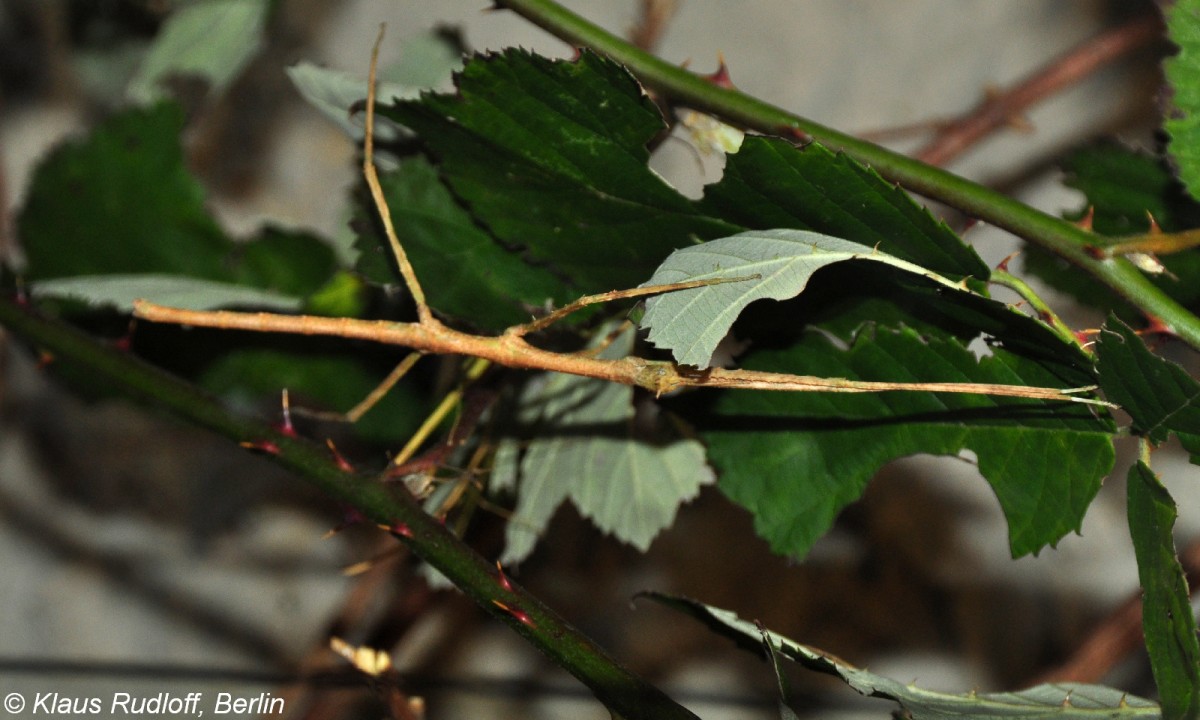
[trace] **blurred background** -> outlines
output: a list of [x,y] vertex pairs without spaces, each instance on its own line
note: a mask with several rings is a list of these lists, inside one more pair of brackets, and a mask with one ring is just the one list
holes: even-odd
[[[584,689],[454,592],[433,590],[390,540],[362,527],[326,537],[342,520],[341,510],[270,464],[214,437],[119,401],[85,402],[59,388],[25,347],[0,332],[0,692],[58,691],[71,696],[230,690],[247,698],[266,692],[287,699],[287,718],[379,717],[387,713],[376,694],[327,647],[330,635],[388,650],[406,679],[405,691],[427,698],[428,717],[607,717]],[[690,621],[630,598],[641,589],[680,593],[726,608],[882,674],[948,691],[1015,689],[1040,678],[1085,679],[1150,693],[1149,672],[1116,613],[1137,593],[1137,577],[1124,519],[1123,460],[1091,509],[1082,532],[1034,558],[1010,559],[1004,520],[986,483],[959,459],[912,458],[889,466],[802,564],[771,556],[747,518],[710,487],[644,555],[603,536],[564,507],[519,579],[634,669],[661,684],[704,718],[775,717],[774,681],[768,667]],[[947,164],[955,171],[1002,188],[1056,215],[1081,209],[1083,196],[1063,186],[1056,162],[1068,150],[1109,135],[1152,149],[1161,98],[1159,63],[1167,48],[1145,29],[1153,3],[1090,0],[724,1],[601,0],[563,3],[607,28],[638,37],[669,61],[714,73],[722,56],[737,87],[828,125],[919,153],[938,128],[1104,33],[1126,39],[1115,58],[1021,113]],[[386,67],[433,30],[453,31],[471,51],[520,46],[561,58],[572,49],[509,12],[487,10],[485,0],[278,0],[256,53],[226,86],[216,89],[181,78],[169,86],[188,111],[186,154],[222,224],[234,234],[249,235],[268,220],[346,242],[349,193],[357,178],[355,145],[338,126],[302,100],[284,69],[302,60],[363,77],[380,22],[388,23],[381,63]],[[164,0],[0,0],[0,189],[5,215],[0,251],[20,255],[12,225],[39,157],[121,106],[172,5]],[[882,717],[892,709],[813,675],[795,673],[793,705],[802,717]],[[698,151],[686,130],[661,146],[652,165],[689,195],[720,177],[721,157]],[[1180,505],[1180,548],[1198,529],[1194,471],[1170,448],[1154,460]],[[991,264],[1014,252],[1016,241],[988,227],[972,227],[965,236]],[[1096,327],[1100,320],[1057,296],[1057,306],[1076,327]],[[344,569],[375,558],[368,571],[350,576]]]

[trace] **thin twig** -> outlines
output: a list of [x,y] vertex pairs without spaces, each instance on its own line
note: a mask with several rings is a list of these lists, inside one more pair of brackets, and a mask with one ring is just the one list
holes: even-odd
[[507,330],[506,334],[521,336],[541,330],[588,306],[620,300],[660,294],[712,285],[760,279],[760,274],[740,277],[697,280],[612,291],[582,297],[551,313],[527,324],[513,327]]
[[1110,403],[1078,395],[1095,390],[1094,386],[1063,389],[980,383],[935,383],[864,381],[723,368],[689,369],[667,362],[631,356],[613,360],[552,352],[530,345],[520,335],[476,336],[441,325],[260,313],[188,310],[166,307],[139,300],[134,303],[134,314],[142,320],[190,326],[247,331],[337,337],[404,346],[427,353],[468,355],[512,368],[554,371],[641,387],[659,395],[683,388],[719,388],[806,392],[869,393],[900,391],[961,393],[1073,402],[1111,407]]
[[423,355],[418,352],[413,352],[408,355],[361,401],[348,411],[344,413],[313,410],[301,407],[295,407],[291,410],[297,415],[315,419],[339,422],[356,423],[380,401],[412,368]]
[[1114,242],[1106,242],[1098,248],[1105,257],[1141,254],[1165,255],[1184,251],[1200,246],[1200,230],[1189,230],[1175,233],[1166,233],[1159,231],[1138,235],[1116,238]]
[[1000,128],[1013,125],[1029,107],[1080,81],[1112,62],[1160,38],[1163,24],[1157,14],[1152,13],[1088,39],[1052,61],[1006,90],[990,92],[976,108],[958,120],[938,124],[937,137],[915,153],[915,157],[930,165],[945,165],[990,133]]
[[[408,462],[433,431],[459,402],[463,393],[463,387],[460,386],[446,395],[435,409],[426,419],[418,430],[409,440],[403,449],[393,460],[392,466],[401,466]],[[486,360],[476,359],[469,364],[465,375],[464,384],[477,380],[491,365]]]
[[424,324],[437,323],[428,306],[425,295],[407,255],[396,234],[389,209],[382,191],[373,157],[374,145],[374,123],[377,67],[379,51],[386,27],[382,24],[371,55],[365,127],[363,172],[374,202],[381,219],[386,236],[402,277],[414,300],[420,322]]

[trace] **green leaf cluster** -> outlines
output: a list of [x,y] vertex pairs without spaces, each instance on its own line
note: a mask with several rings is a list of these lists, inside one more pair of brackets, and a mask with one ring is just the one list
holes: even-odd
[[[683,197],[649,169],[647,144],[666,129],[658,110],[622,67],[586,51],[574,62],[550,61],[516,49],[471,60],[457,78],[457,92],[398,101],[383,108],[384,115],[416,132],[448,192],[431,182],[429,166],[408,160],[384,183],[419,275],[438,278],[430,292],[433,308],[494,328],[512,320],[512,314],[492,315],[615,288],[708,277],[696,268],[654,273],[667,257],[705,257],[722,277],[758,273],[751,256],[769,264],[780,252],[748,241],[725,259],[705,256],[750,230],[768,231],[758,237],[802,231],[840,248],[800,276],[787,272],[788,292],[765,291],[767,280],[712,286],[651,300],[645,322],[653,341],[672,348],[682,363],[704,366],[742,308],[761,296],[790,297],[804,288],[819,266],[850,259],[881,260],[921,277],[881,281],[892,297],[840,293],[819,282],[804,301],[822,310],[781,329],[756,330],[751,317],[733,329],[754,346],[739,362],[749,368],[875,380],[950,379],[1071,387],[1092,383],[1089,364],[1074,347],[1041,325],[979,295],[989,272],[974,251],[906,194],[853,160],[815,144],[800,147],[777,138],[747,137],[739,152],[728,157],[725,174],[696,201]],[[915,453],[952,454],[973,446],[982,451],[981,469],[995,487],[1010,521],[1014,553],[1032,552],[1074,530],[1112,461],[1110,421],[1084,410],[943,399],[918,392],[881,400],[729,393],[715,401],[711,416],[692,416],[721,472],[721,489],[756,514],[759,530],[779,551],[801,556],[829,526],[839,510],[860,495],[871,475],[889,460]],[[413,187],[439,196],[438,205],[462,212],[453,230],[432,234],[417,225],[433,201],[416,197]],[[364,236],[360,266],[376,281],[388,278],[385,259]],[[1004,356],[979,363],[966,348],[981,330]],[[486,271],[507,255],[520,280],[505,288]],[[855,340],[849,353],[823,343],[821,331]],[[743,432],[732,430],[730,417],[751,411],[757,419]],[[1024,472],[1050,472],[1036,487],[1027,487]],[[471,301],[454,297],[461,283],[471,285]],[[1012,454],[1029,457],[1026,463],[1008,464]],[[869,454],[850,450],[864,444],[877,448]],[[1047,497],[1053,497],[1057,514],[1045,511]],[[867,321],[876,329],[858,334]],[[770,483],[769,498],[758,485]]]

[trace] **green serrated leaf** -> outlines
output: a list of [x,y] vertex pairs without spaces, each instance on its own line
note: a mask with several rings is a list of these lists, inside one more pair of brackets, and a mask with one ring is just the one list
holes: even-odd
[[[871,477],[888,461],[914,454],[954,455],[967,448],[977,455],[980,472],[992,486],[1009,523],[1010,548],[1015,557],[1034,552],[1080,527],[1083,515],[1113,463],[1112,421],[1084,406],[958,394],[906,393],[843,394],[742,391],[721,393],[706,414],[690,416],[710,448],[710,458],[719,469],[721,490],[755,515],[756,529],[778,553],[801,557],[830,526],[840,510],[860,496]],[[748,369],[853,379],[918,382],[953,381],[1052,386],[1056,375],[1035,362],[1000,349],[978,361],[960,341],[918,334],[910,329],[880,329],[859,334],[845,350],[820,333],[810,332],[786,349],[751,352],[743,364]]]
[[79,300],[95,305],[111,306],[122,312],[132,311],[134,300],[146,299],[159,304],[186,309],[203,310],[234,306],[246,306],[281,312],[298,311],[303,304],[301,298],[231,283],[167,275],[144,274],[140,275],[108,275],[80,276],[39,281],[30,285],[30,290],[34,297],[55,297]]
[[1140,461],[1130,468],[1127,481],[1128,520],[1138,566],[1140,582],[1143,589],[1143,629],[1150,662],[1161,699],[1164,720],[1190,720],[1200,716],[1200,641],[1185,574],[1176,554],[1172,533],[1177,515],[1176,505],[1167,490],[1147,465]]
[[[521,459],[518,502],[507,528],[503,564],[513,564],[527,557],[556,509],[568,498],[600,529],[644,552],[657,534],[670,525],[680,504],[695,498],[702,486],[714,482],[715,476],[706,463],[703,445],[693,440],[674,438],[659,440],[634,433],[633,389],[627,386],[569,375],[550,375],[542,383],[528,388],[519,402],[518,412],[525,425],[538,428]],[[632,333],[627,333],[604,352],[608,354],[627,352],[632,342]]]
[[669,252],[690,242],[691,237],[708,238],[731,234],[741,228],[699,214],[691,203],[649,169],[647,143],[665,128],[660,113],[629,73],[615,63],[585,50],[574,62],[552,61],[518,49],[472,59],[458,77],[458,95],[427,95],[418,101],[402,101],[381,112],[417,132],[439,163],[443,176],[475,217],[506,243],[525,248],[534,259],[554,265],[585,293],[631,287],[642,281]]
[[1114,316],[1110,316],[1101,332],[1096,347],[1100,384],[1107,398],[1121,406],[1132,418],[1134,431],[1155,443],[1165,442],[1171,432],[1176,433],[1192,457],[1192,462],[1200,464],[1200,384],[1179,365],[1153,354],[1133,330]]
[[1172,111],[1163,125],[1171,137],[1169,150],[1178,169],[1179,176],[1193,197],[1200,197],[1200,79],[1200,0],[1177,0],[1164,10],[1168,36],[1179,48],[1178,54],[1164,63],[1164,72],[1171,91]]
[[181,7],[170,15],[126,91],[132,101],[145,104],[157,101],[164,96],[163,81],[175,76],[195,76],[206,80],[212,89],[219,91],[236,77],[259,49],[270,4],[269,0],[206,0]]
[[724,174],[719,182],[707,186],[699,210],[750,229],[789,228],[802,229],[851,240],[956,279],[971,276],[984,281],[991,273],[972,248],[898,187],[882,179],[878,174],[844,154],[835,153],[814,142],[801,148],[778,138],[748,137],[738,152],[727,156]]
[[17,221],[28,263],[27,277],[34,279],[116,273],[178,274],[217,280],[232,279],[223,262],[232,245],[204,207],[204,193],[198,182],[186,171],[179,139],[184,117],[178,106],[164,103],[151,108],[126,111],[100,124],[87,138],[64,144],[51,153],[38,168],[29,189],[28,199]]
[[680,249],[671,254],[644,285],[661,285],[697,280],[739,280],[666,293],[649,299],[641,326],[650,330],[648,339],[658,347],[670,350],[677,363],[707,368],[714,351],[745,307],[759,299],[785,300],[800,294],[816,271],[833,264],[853,260],[865,260],[879,262],[926,277],[956,290],[958,285],[921,267],[851,241],[802,230],[777,229],[747,232]]
[[1016,692],[990,693],[967,692],[956,694],[929,691],[858,668],[828,653],[762,629],[731,612],[688,599],[653,593],[640,595],[701,620],[718,633],[730,637],[744,646],[762,646],[761,638],[765,632],[768,643],[783,656],[812,670],[835,676],[862,696],[884,698],[898,703],[903,710],[902,716],[914,720],[949,720],[953,718],[1007,718],[1013,720],[1088,720],[1104,718],[1144,718],[1148,720],[1163,717],[1156,703],[1109,687],[1071,683],[1046,684]]
[[[150,108],[128,110],[101,123],[87,138],[60,146],[38,167],[18,223],[27,260],[26,276],[44,293],[66,294],[127,309],[132,298],[141,296],[163,302],[176,297],[178,305],[199,308],[248,303],[281,310],[298,309],[300,298],[318,290],[336,270],[335,254],[321,239],[299,232],[267,227],[249,242],[233,243],[207,211],[203,187],[187,172],[180,143],[184,117],[177,106],[166,103]],[[178,287],[169,287],[170,276],[178,277]]]
[[[567,285],[547,270],[527,263],[520,254],[506,249],[477,226],[441,183],[436,170],[422,158],[409,158],[395,170],[380,175],[380,181],[399,237],[433,308],[451,316],[467,320],[484,329],[495,331],[529,320],[533,308],[544,307],[548,301],[559,304],[575,297]],[[399,278],[385,241],[373,229],[355,241],[360,253],[357,270],[378,283],[395,282]],[[374,224],[361,223],[357,226],[375,228]]]

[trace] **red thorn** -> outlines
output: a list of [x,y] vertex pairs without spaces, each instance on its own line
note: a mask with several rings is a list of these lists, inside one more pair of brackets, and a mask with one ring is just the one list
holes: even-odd
[[1012,260],[1021,254],[1020,249],[1008,255],[996,265],[995,269],[999,271],[1007,272],[1010,261]]
[[366,520],[362,513],[355,508],[348,506],[343,509],[343,518],[342,522],[338,524],[325,533],[323,538],[327,539],[337,534],[350,527],[358,524]]
[[786,125],[779,128],[779,134],[786,138],[790,138],[799,144],[806,145],[812,142],[813,138],[806,132],[795,126]]
[[355,471],[354,467],[344,458],[337,449],[332,440],[327,438],[326,443],[333,456],[335,463],[340,470],[349,474],[353,474]]
[[43,351],[39,354],[36,366],[38,370],[43,370],[53,364],[56,359],[52,353],[45,351]]
[[1094,206],[1089,205],[1087,210],[1082,218],[1074,223],[1078,227],[1083,230],[1092,233],[1095,210]]
[[496,560],[496,566],[498,575],[497,580],[498,584],[505,590],[509,592],[514,591],[511,584],[503,571],[500,561]]
[[1146,314],[1147,326],[1136,333],[1141,336],[1150,335],[1159,335],[1176,336],[1177,334],[1174,329],[1169,326],[1158,316]]
[[1090,244],[1083,247],[1084,251],[1091,257],[1094,259],[1101,260],[1106,258],[1107,256],[1103,248]]
[[411,539],[414,535],[411,529],[407,523],[402,522],[387,526],[380,526],[389,532],[400,537]]
[[722,53],[718,52],[718,68],[713,74],[700,76],[704,79],[715,86],[726,89],[734,89],[729,71]]
[[275,442],[268,440],[260,441],[245,441],[238,444],[242,447],[272,455],[279,455],[282,451]]
[[522,624],[535,629],[536,625],[526,612],[518,608],[511,607],[500,601],[493,599],[493,604],[515,619]]
[[289,394],[286,388],[282,392],[282,423],[276,428],[283,434],[290,437],[296,437],[297,434],[291,420]]
[[1152,214],[1148,210],[1146,213],[1149,224],[1147,234],[1152,235],[1157,235],[1162,233],[1161,228]]

